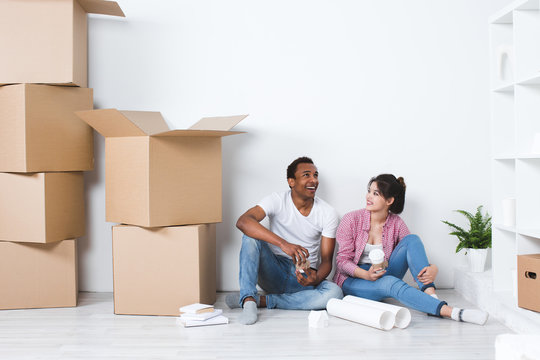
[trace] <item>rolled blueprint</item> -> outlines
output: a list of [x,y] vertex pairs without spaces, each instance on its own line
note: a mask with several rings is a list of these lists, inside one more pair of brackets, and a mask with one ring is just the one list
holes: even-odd
[[395,317],[395,322],[394,326],[403,329],[409,325],[411,321],[411,314],[408,308],[385,303],[366,299],[350,295],[348,295],[343,298],[343,301],[357,304],[363,306],[367,306],[384,310],[389,311],[393,313]]
[[338,317],[372,327],[385,330],[389,330],[394,326],[395,320],[395,316],[392,312],[369,306],[361,305],[337,299],[330,299],[327,304],[327,310],[330,315]]

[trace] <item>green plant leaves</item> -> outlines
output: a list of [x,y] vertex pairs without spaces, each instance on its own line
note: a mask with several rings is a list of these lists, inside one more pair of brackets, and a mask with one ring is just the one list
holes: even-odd
[[469,230],[466,230],[454,224],[444,220],[441,221],[455,230],[448,234],[455,236],[460,240],[456,248],[456,253],[463,249],[469,248],[478,249],[491,248],[491,236],[492,232],[491,225],[491,217],[487,212],[483,216],[482,211],[483,206],[478,206],[475,214],[474,215],[464,210],[454,210],[457,212],[465,216],[469,222]]

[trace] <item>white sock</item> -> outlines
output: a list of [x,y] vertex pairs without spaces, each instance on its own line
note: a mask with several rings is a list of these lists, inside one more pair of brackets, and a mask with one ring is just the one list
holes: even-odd
[[245,325],[249,325],[254,324],[257,320],[257,305],[255,301],[245,301],[243,305],[243,309],[242,313],[239,318],[239,322]]
[[472,309],[462,309],[454,307],[452,311],[451,318],[456,321],[460,321],[472,323],[480,325],[484,325],[488,318],[488,313],[480,310]]
[[435,294],[431,294],[429,295],[435,298],[435,299],[439,299],[437,295],[434,293]]

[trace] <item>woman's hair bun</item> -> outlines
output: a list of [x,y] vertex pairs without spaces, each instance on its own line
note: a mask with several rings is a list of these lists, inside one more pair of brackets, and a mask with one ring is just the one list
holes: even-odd
[[402,178],[401,176],[397,178],[397,182],[402,186],[404,190],[406,189],[406,185],[403,176]]

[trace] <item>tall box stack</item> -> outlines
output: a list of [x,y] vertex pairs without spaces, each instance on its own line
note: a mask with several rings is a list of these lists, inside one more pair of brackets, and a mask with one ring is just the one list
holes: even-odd
[[93,130],[77,117],[73,112],[93,109],[93,91],[87,87],[87,13],[93,13],[124,16],[117,3],[100,0],[46,0],[34,1],[0,0],[0,135],[0,309],[9,309],[77,306],[77,259],[76,238],[85,234],[84,194],[83,171],[93,170]]
[[216,236],[215,223],[222,222],[221,137],[242,133],[230,130],[247,115],[204,118],[187,130],[170,130],[159,112],[118,111],[114,109],[75,112],[78,116],[105,137],[106,221],[123,224],[113,227],[113,255],[115,314],[162,315],[179,316],[179,307],[197,302],[214,304],[216,295]]

